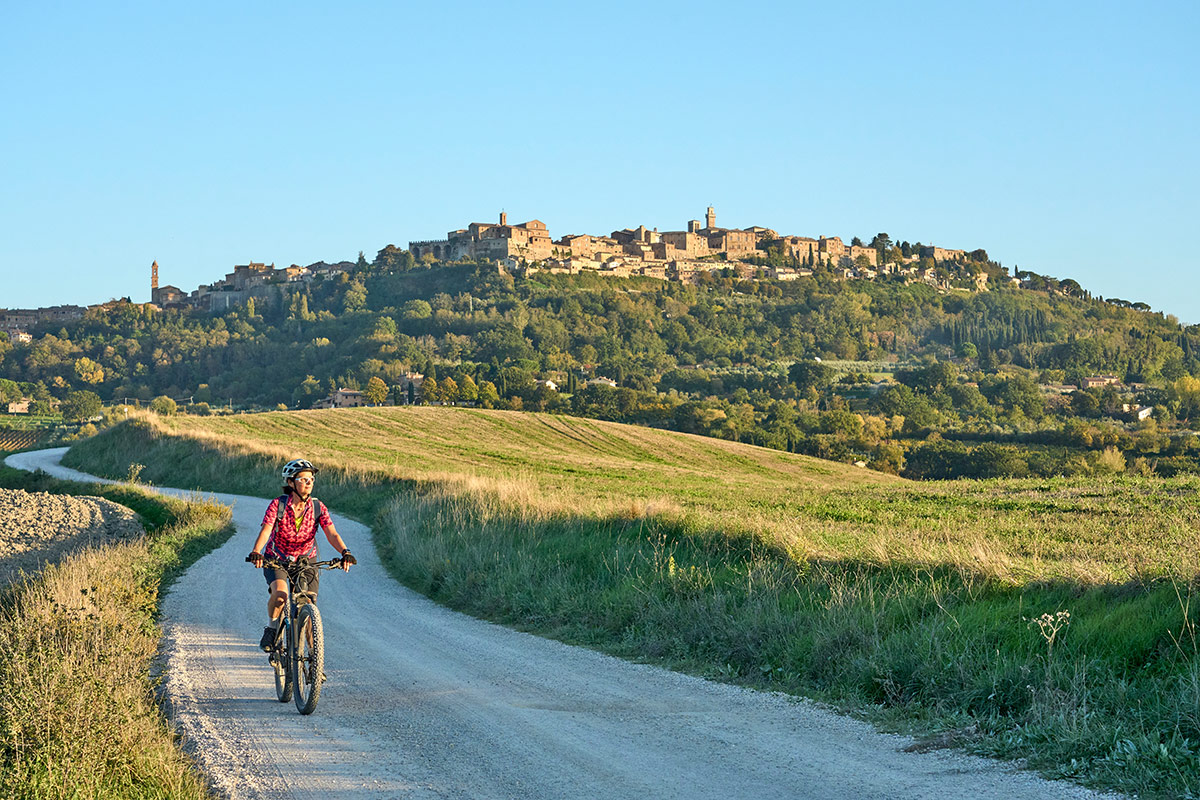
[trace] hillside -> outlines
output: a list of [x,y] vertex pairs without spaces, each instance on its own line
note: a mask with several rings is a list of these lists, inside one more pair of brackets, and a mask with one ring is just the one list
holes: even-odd
[[980,293],[888,280],[843,280],[827,270],[791,282],[715,277],[697,286],[655,279],[542,274],[514,278],[485,265],[457,263],[390,272],[377,266],[296,286],[278,284],[263,298],[217,313],[113,304],[64,327],[40,329],[32,343],[0,343],[0,396],[33,396],[33,407],[46,414],[57,401],[66,415],[85,420],[101,402],[142,404],[164,394],[199,415],[240,408],[309,408],[339,388],[362,390],[371,403],[454,403],[488,408],[546,411],[647,425],[787,450],[917,478],[1194,472],[1200,460],[1200,328],[1184,328],[1170,317],[1048,287],[1043,291],[1002,286]]

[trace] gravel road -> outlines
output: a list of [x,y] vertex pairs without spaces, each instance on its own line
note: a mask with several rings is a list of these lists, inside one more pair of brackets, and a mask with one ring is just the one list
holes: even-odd
[[[265,581],[243,561],[259,525],[267,500],[216,494],[233,507],[239,535],[189,569],[164,600],[166,690],[176,723],[215,787],[230,798],[542,798],[550,800],[793,798],[1082,798],[1101,796],[1066,783],[1046,781],[1008,765],[947,751],[903,753],[911,741],[782,695],[745,690],[624,661],[510,630],[446,610],[395,583],[384,574],[365,527],[335,515],[335,522],[361,563],[347,574],[329,571],[322,576],[320,602],[326,632],[328,680],[315,713],[307,718],[275,700],[271,669],[257,645],[265,614]],[[80,477],[57,465],[62,449],[11,455],[9,465]]]

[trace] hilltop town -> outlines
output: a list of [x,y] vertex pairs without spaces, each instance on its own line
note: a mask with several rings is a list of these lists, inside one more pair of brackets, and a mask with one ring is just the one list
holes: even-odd
[[984,289],[989,275],[977,261],[987,259],[968,255],[964,250],[922,245],[905,252],[880,233],[871,247],[856,239],[847,245],[840,237],[781,235],[771,228],[756,226],[737,230],[717,226],[715,208],[707,207],[704,221],[690,219],[685,230],[661,232],[641,226],[611,232],[608,236],[568,235],[554,241],[544,223],[536,219],[510,226],[505,213],[500,214],[498,224],[476,222],[447,234],[446,239],[411,241],[408,250],[415,258],[439,261],[478,260],[494,261],[509,271],[577,274],[586,271],[617,277],[641,276],[696,283],[704,275],[729,269],[746,279],[794,280],[812,274],[814,268],[824,267],[843,278],[874,279],[880,275],[894,274],[948,288],[953,278],[968,275],[977,288]]
[[[497,269],[523,275],[539,272],[573,274],[588,272],[611,277],[644,277],[695,284],[715,275],[732,274],[740,278],[789,281],[812,275],[816,269],[839,279],[875,280],[881,277],[928,284],[943,290],[986,291],[989,280],[999,277],[1019,286],[1029,286],[1029,280],[1010,277],[981,250],[968,251],[931,245],[893,243],[887,234],[877,234],[869,245],[855,237],[848,245],[838,236],[811,237],[779,233],[770,227],[726,228],[717,226],[715,207],[707,207],[704,220],[689,220],[684,230],[662,232],[641,225],[600,236],[576,233],[553,240],[545,223],[536,219],[512,225],[502,211],[496,224],[477,222],[447,233],[445,239],[410,241],[407,252],[388,244],[377,257],[393,263],[401,256],[410,263],[475,261],[493,263]],[[361,256],[358,262],[317,263],[276,268],[273,263],[249,261],[213,283],[201,285],[189,292],[172,285],[160,285],[158,261],[151,265],[151,305],[166,309],[192,308],[220,312],[280,287],[348,273],[370,266]],[[90,307],[64,305],[34,309],[0,309],[0,330],[21,342],[35,324],[80,319]]]

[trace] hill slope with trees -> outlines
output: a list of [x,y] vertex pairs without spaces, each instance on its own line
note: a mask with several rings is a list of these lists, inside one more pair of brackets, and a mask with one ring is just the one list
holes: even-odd
[[[616,279],[593,274],[512,276],[489,264],[391,264],[382,253],[375,263],[332,279],[275,286],[270,295],[216,314],[117,302],[91,311],[81,321],[35,331],[32,343],[0,342],[0,399],[33,398],[35,411],[58,409],[79,420],[97,415],[97,403],[158,403],[169,414],[168,398],[201,415],[224,408],[308,408],[338,388],[361,389],[373,403],[447,403],[557,412],[668,428],[846,461],[917,478],[973,476],[1197,471],[1200,452],[1200,329],[1122,301],[1106,302],[1069,289],[1075,281],[1029,280],[1043,291],[1001,285],[987,292],[948,290],[897,280],[842,280],[825,271],[790,282],[715,276],[696,285],[642,278]],[[1072,391],[1064,385],[1110,375],[1110,384]],[[420,391],[407,387],[413,375],[424,376]]]

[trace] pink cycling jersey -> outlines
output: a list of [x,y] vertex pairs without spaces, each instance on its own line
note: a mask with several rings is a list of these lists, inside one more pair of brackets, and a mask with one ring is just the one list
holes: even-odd
[[289,505],[289,497],[285,495],[271,500],[263,519],[263,525],[273,525],[272,533],[264,552],[267,556],[292,560],[304,555],[310,558],[317,556],[316,536],[317,526],[328,528],[333,523],[325,505],[318,500],[310,497],[304,504],[302,518],[297,525],[293,510]]

